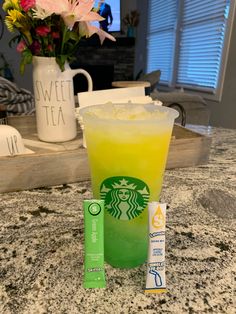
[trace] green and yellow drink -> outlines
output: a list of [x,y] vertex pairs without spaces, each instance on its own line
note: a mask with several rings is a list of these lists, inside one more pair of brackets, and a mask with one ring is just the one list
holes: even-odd
[[94,198],[102,198],[105,202],[105,260],[114,267],[127,268],[135,267],[145,262],[147,255],[148,239],[147,235],[148,229],[148,221],[147,204],[151,201],[158,201],[161,189],[168,151],[174,120],[178,116],[178,112],[172,109],[151,104],[144,105],[134,104],[107,104],[87,107],[80,110],[84,125]]

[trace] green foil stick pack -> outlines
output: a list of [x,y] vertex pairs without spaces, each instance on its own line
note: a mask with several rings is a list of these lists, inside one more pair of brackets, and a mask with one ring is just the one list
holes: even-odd
[[104,200],[84,200],[84,224],[85,236],[84,269],[84,280],[83,284],[84,288],[105,288],[106,286],[105,274],[104,265]]

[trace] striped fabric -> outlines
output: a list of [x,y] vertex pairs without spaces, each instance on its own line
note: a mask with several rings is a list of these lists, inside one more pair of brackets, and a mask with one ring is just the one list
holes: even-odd
[[20,88],[15,84],[8,80],[0,76],[0,103],[1,105],[5,105],[7,109],[7,115],[29,115],[34,113],[35,111],[34,102],[34,98],[31,92],[25,89],[21,88]]

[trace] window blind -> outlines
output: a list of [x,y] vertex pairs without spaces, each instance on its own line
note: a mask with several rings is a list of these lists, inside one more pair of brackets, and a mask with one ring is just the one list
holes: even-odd
[[177,5],[177,1],[169,0],[161,0],[157,1],[150,1],[148,9],[148,17],[147,40],[147,72],[154,71],[160,69],[161,71],[161,80],[168,84],[171,82],[173,69],[174,46],[175,44],[175,29],[176,23]]
[[219,89],[223,50],[225,42],[225,38],[231,1],[225,0],[149,0],[148,13],[147,36],[147,49],[146,72],[150,72],[159,69],[161,70],[161,75],[160,82],[166,85],[188,87],[191,89],[200,89],[210,91],[213,95]]
[[203,1],[197,0],[184,0],[183,12],[181,20],[178,66],[177,75],[177,84],[195,86],[200,86],[214,90],[217,88],[223,47],[224,43],[224,37],[228,14],[229,1],[223,0],[207,0]]

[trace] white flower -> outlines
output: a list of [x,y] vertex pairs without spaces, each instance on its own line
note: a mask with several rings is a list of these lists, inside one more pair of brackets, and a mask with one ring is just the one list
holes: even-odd
[[37,19],[42,19],[42,20],[48,17],[49,16],[53,15],[52,14],[51,12],[48,12],[40,7],[41,6],[36,5],[35,8],[36,9],[32,9],[33,11],[33,17]]
[[100,15],[95,12],[91,12],[94,5],[94,0],[62,0],[58,1],[54,0],[36,0],[36,3],[37,7],[40,7],[46,11],[44,12],[50,12],[51,14],[50,15],[54,13],[58,15],[61,15],[64,21],[68,28],[72,29],[75,23],[81,21],[101,20],[103,19]]

